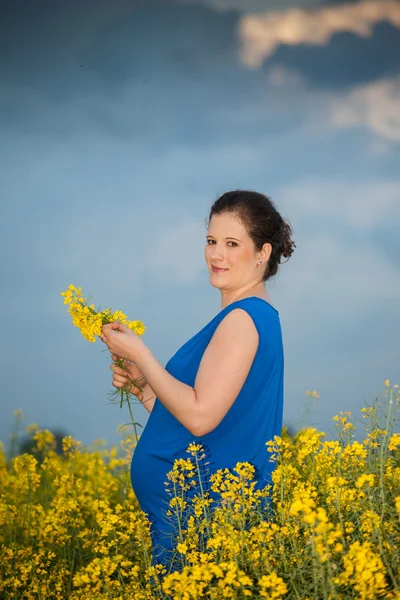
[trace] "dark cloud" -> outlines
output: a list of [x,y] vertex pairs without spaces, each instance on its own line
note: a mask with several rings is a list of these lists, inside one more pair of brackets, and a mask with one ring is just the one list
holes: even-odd
[[[3,58],[0,67],[4,75],[0,99],[3,129],[23,134],[29,131],[42,136],[80,136],[82,131],[104,132],[116,138],[140,140],[144,146],[163,147],[172,138],[182,143],[195,139],[200,146],[216,139],[257,139],[264,129],[271,134],[294,127],[300,122],[301,116],[295,112],[279,116],[267,107],[271,102],[269,84],[262,72],[249,72],[240,65],[237,55],[238,42],[236,28],[238,17],[233,13],[217,13],[201,4],[185,5],[156,0],[148,0],[128,8],[121,2],[115,2],[113,13],[100,2],[100,12],[74,1],[55,11],[54,4],[39,3],[35,12],[30,4],[28,13],[23,13],[21,0],[5,17],[2,25],[8,33],[2,40]],[[13,48],[9,64],[4,59],[5,49]],[[259,118],[247,117],[252,107],[258,111]],[[28,25],[33,14],[34,28]],[[16,12],[26,16],[18,18]]]
[[218,12],[222,12],[235,11],[241,14],[263,14],[268,11],[283,11],[290,8],[312,9],[325,3],[329,4],[334,3],[338,3],[338,0],[332,2],[321,0],[240,0],[177,0],[177,2],[195,4],[203,4]]
[[119,0],[112,3],[91,1],[82,3],[76,0],[66,3],[52,2],[48,0],[40,0],[34,3],[24,0],[8,1],[1,7],[0,44],[0,71],[3,83],[15,83],[36,89],[45,88],[44,92],[55,97],[59,94],[72,96],[77,93],[77,86],[83,94],[86,86],[92,86],[98,77],[99,83],[118,84],[133,80],[148,83],[155,78],[164,78],[167,86],[169,77],[180,76],[194,79],[214,64],[231,55],[235,48],[235,24],[237,19],[234,15],[216,14],[208,8],[201,5],[183,5],[163,0],[151,0],[131,2]]
[[302,74],[307,81],[314,86],[333,89],[347,88],[351,86],[372,81],[387,76],[391,76],[400,73],[400,30],[387,23],[380,23],[375,28],[374,35],[370,38],[365,38],[346,32],[335,34],[329,43],[324,46],[313,46],[304,44],[293,46],[281,45],[265,64],[263,69],[268,69],[277,65],[282,65],[295,70]]
[[3,8],[0,40],[1,110],[3,127],[24,133],[26,127],[35,132],[49,132],[53,135],[70,135],[84,127],[90,130],[105,130],[119,137],[146,136],[174,131],[184,136],[188,127],[181,125],[183,117],[191,115],[191,125],[202,133],[201,119],[195,119],[200,114],[204,115],[203,105],[208,101],[221,102],[221,91],[238,84],[231,82],[238,74],[235,56],[235,16],[220,15],[201,5],[187,6],[156,0],[127,5],[126,1],[91,3],[71,2],[67,3],[39,2],[33,4],[19,0],[13,5],[9,2]]
[[321,0],[321,5],[330,6],[340,5],[349,4],[356,4],[361,2],[363,0]]
[[92,25],[99,20],[95,10],[94,2],[79,3],[74,1],[68,3],[40,0],[33,2],[26,0],[7,0],[0,5],[0,70],[2,83],[23,85],[27,88],[39,89],[51,82],[47,89],[47,93],[56,95],[68,88],[72,67],[79,68],[79,48],[85,31],[90,32],[90,24],[88,14],[92,8]]
[[[119,85],[136,84],[143,94],[141,101],[155,102],[159,85],[167,95],[178,81],[188,87],[204,80],[216,90],[226,84],[229,92],[240,95],[240,85],[251,85],[251,81],[237,67],[239,11],[218,12],[201,3],[185,3],[163,0],[116,0],[112,3],[101,0],[58,2],[50,0],[8,0],[0,5],[0,73],[5,92],[2,97],[11,119],[21,119],[24,108],[23,101],[16,101],[9,89],[18,86],[28,91],[33,90],[41,97],[54,102],[83,100],[94,94],[110,97],[120,92]],[[300,44],[293,46],[280,45],[264,64],[265,69],[278,64],[300,71],[312,85],[327,87],[344,87],[400,72],[400,31],[386,22],[375,26],[374,36],[365,38],[349,33],[336,33],[325,47]],[[173,101],[179,103],[182,96],[180,89]],[[234,71],[235,90],[229,82]],[[320,4],[343,4],[331,0]]]
[[[269,109],[285,91],[273,90],[263,70],[249,71],[240,64],[238,31],[239,13],[233,11],[217,12],[200,3],[186,4],[163,0],[130,1],[118,0],[112,3],[92,0],[67,2],[10,0],[2,5],[0,45],[1,102],[2,128],[23,134],[28,130],[40,135],[69,138],[81,134],[82,130],[93,132],[106,132],[115,138],[140,140],[145,146],[157,144],[160,149],[171,136],[183,143],[194,138],[199,145],[218,139],[256,139],[264,132],[270,135],[295,129],[302,121],[302,110],[276,111]],[[349,34],[337,34],[325,47],[300,45],[290,47],[280,46],[263,68],[268,69],[276,65],[283,65],[301,73],[314,86],[340,88],[395,72],[398,66],[396,53],[400,48],[400,32],[386,24],[378,25],[373,39],[365,39]]]
[[155,78],[161,78],[168,87],[170,77],[184,77],[189,82],[211,70],[213,65],[217,65],[231,56],[236,44],[235,33],[236,16],[217,14],[202,5],[183,5],[154,0],[139,7],[129,15],[123,15],[110,22],[98,34],[97,38],[85,54],[85,63],[89,69],[93,69],[100,77],[112,82],[119,82],[133,79],[148,83]]

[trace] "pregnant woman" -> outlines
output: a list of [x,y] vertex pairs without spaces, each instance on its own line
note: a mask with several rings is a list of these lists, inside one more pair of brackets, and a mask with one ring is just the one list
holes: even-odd
[[[191,442],[204,446],[209,475],[221,468],[233,468],[239,460],[254,465],[259,488],[269,485],[273,468],[265,443],[281,433],[283,405],[284,373],[283,343],[279,313],[272,305],[264,283],[276,274],[282,256],[290,257],[296,244],[291,239],[292,227],[282,217],[270,199],[256,192],[239,190],[226,193],[214,202],[209,213],[205,255],[211,285],[221,291],[221,311],[173,355],[164,368],[141,339],[124,325],[115,323],[104,326],[102,338],[115,359],[121,357],[127,360],[127,369],[143,390],[143,395],[134,386],[131,391],[142,401],[150,416],[134,452],[131,465],[131,482],[141,508],[149,517],[153,551],[153,562],[168,565],[173,553],[173,540],[165,515],[170,498],[165,488],[168,472],[172,470],[175,459],[188,458],[187,449]],[[114,387],[130,385],[127,372],[112,363]]]

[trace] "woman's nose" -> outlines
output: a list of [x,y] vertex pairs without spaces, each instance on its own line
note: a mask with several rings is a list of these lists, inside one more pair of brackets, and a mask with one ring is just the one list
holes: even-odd
[[222,249],[215,246],[213,246],[211,253],[210,251],[210,256],[211,260],[223,260],[224,258],[224,254]]

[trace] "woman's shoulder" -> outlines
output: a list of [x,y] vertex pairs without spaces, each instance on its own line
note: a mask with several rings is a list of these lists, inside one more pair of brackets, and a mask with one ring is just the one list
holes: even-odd
[[275,314],[279,315],[279,311],[271,304],[270,299],[262,296],[256,296],[252,295],[235,301],[227,305],[221,312],[225,311],[229,312],[236,308],[247,306],[251,307],[255,307],[255,310],[265,310],[268,312],[270,311]]
[[[249,296],[235,301],[229,304],[221,310],[213,324],[213,331],[220,327],[223,321],[230,321],[233,316],[232,313],[238,313],[245,311],[252,320],[260,338],[264,338],[267,331],[269,338],[276,328],[277,332],[280,328],[280,319],[278,310],[264,299],[258,296]],[[231,326],[235,327],[235,322],[232,320]]]

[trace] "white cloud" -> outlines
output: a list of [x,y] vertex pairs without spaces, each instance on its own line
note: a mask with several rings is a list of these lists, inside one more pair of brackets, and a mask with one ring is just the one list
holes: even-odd
[[395,142],[400,141],[400,76],[389,79],[385,79],[354,88],[340,97],[336,97],[330,104],[330,120],[333,125],[339,127],[366,126],[379,136]]
[[400,3],[395,0],[366,0],[358,3],[318,8],[312,11],[299,8],[291,8],[286,10],[270,11],[262,15],[248,15],[241,18],[239,28],[239,35],[242,46],[240,53],[241,60],[246,67],[253,68],[259,68],[267,58],[273,54],[275,50],[280,44],[295,45],[304,43],[322,46],[328,43],[334,34],[340,32],[351,32],[363,37],[370,37],[375,24],[384,20],[389,22],[396,27],[400,27]]
[[400,219],[400,180],[343,181],[330,180],[324,179],[299,182],[291,186],[281,188],[277,193],[295,220],[310,221],[310,217],[315,219],[316,224],[318,218],[329,219],[332,225],[339,225],[357,229],[370,229],[389,221],[393,222]]
[[[270,84],[280,92],[280,88],[284,87],[287,94],[278,98],[274,98],[273,111],[283,110],[293,114],[293,107],[292,98],[295,93],[296,105],[302,112],[304,132],[309,135],[313,130],[324,131],[334,128],[349,129],[355,127],[362,127],[367,129],[376,136],[372,139],[369,149],[371,155],[381,156],[388,153],[392,144],[400,142],[400,75],[376,80],[365,84],[354,86],[345,91],[311,90],[298,72],[278,64],[267,71],[267,77]],[[271,93],[268,101],[270,105]]]

